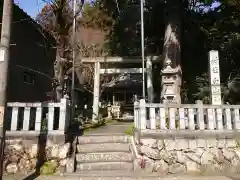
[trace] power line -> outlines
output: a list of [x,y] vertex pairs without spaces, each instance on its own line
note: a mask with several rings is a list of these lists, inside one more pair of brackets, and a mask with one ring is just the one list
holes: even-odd
[[[12,24],[15,23],[17,23],[27,21],[34,21],[34,19],[30,18],[25,18],[15,21],[13,21]],[[0,24],[3,24],[2,21]]]
[[15,65],[18,67],[28,70],[33,72],[44,76],[52,80],[52,77],[42,72],[32,69],[31,68],[19,65]]

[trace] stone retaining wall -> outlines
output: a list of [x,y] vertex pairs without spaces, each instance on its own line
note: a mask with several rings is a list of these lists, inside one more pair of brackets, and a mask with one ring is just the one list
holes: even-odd
[[49,140],[39,142],[36,138],[31,140],[25,139],[8,138],[6,140],[4,160],[4,167],[5,173],[10,174],[15,174],[19,172],[26,174],[33,172],[36,168],[41,162],[45,163],[39,171],[46,171],[41,173],[48,173],[50,174],[59,171],[64,171],[67,162],[67,158],[70,148],[70,143],[62,143],[65,141],[58,141],[47,139]]
[[142,158],[136,160],[134,164],[135,166],[135,170],[141,170],[149,172],[159,172],[162,174],[173,174],[196,173],[210,174],[233,173],[240,173],[240,147],[237,140],[223,139],[218,140],[216,139],[207,139],[209,140],[200,139],[192,140],[180,139],[172,140],[174,139],[161,140],[153,139],[147,138],[149,139],[141,139],[137,145],[138,151]]

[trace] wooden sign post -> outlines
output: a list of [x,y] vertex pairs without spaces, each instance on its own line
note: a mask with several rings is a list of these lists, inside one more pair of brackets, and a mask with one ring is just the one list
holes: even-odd
[[209,76],[210,84],[210,89],[211,93],[210,94],[212,105],[221,105],[222,103],[221,98],[221,94],[220,77],[219,59],[219,56],[218,51],[214,50],[211,50],[209,53],[209,72],[210,78]]

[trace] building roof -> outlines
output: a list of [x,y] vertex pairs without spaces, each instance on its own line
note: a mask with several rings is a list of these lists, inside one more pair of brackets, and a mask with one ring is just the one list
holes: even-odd
[[142,75],[140,74],[122,74],[124,75],[120,75],[115,78],[113,78],[111,82],[104,84],[103,87],[110,88],[123,88],[135,86],[141,86],[142,84]]
[[[31,22],[34,28],[38,31],[39,31],[39,33],[43,34],[45,37],[46,38],[51,41],[51,43],[55,42],[55,40],[53,36],[49,33],[39,24],[31,17],[22,9],[16,4],[14,2],[13,7],[13,15],[12,22],[15,23],[27,21],[27,22]],[[2,11],[1,9],[3,8],[0,8],[0,23],[2,20]],[[0,0],[0,6],[3,7],[3,0]]]

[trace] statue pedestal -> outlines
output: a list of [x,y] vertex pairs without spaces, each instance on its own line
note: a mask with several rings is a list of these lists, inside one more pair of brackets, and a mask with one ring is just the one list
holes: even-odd
[[161,85],[162,89],[161,96],[161,102],[165,104],[181,104],[181,98],[180,94],[181,86],[181,71],[180,67],[174,68],[171,67],[171,62],[166,62],[166,67],[161,71],[162,77],[162,81]]

